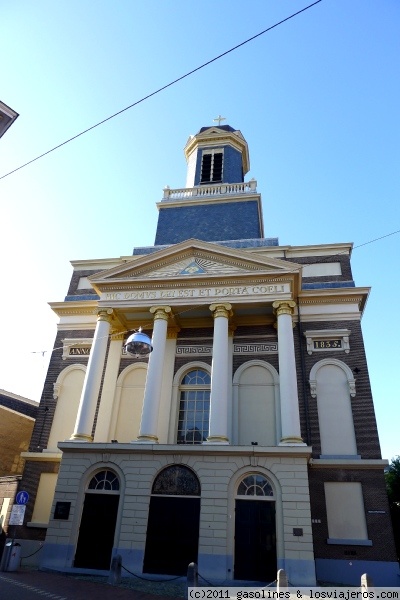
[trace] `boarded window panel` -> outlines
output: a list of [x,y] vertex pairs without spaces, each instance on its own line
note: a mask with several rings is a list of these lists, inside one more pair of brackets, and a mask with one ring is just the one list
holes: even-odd
[[361,482],[327,482],[324,484],[325,490],[325,497],[326,503],[329,538],[333,539],[368,540],[363,497]]
[[51,473],[41,473],[40,479],[33,512],[32,523],[38,523],[45,524],[49,522],[50,516],[57,480],[57,474]]

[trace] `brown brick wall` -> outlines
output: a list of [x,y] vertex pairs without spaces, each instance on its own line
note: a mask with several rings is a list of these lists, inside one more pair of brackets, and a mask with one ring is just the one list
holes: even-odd
[[[393,537],[392,527],[383,471],[373,470],[322,469],[310,468],[309,474],[311,509],[312,519],[320,519],[321,523],[312,523],[315,558],[343,559],[360,560],[391,561],[397,561]],[[362,486],[367,525],[368,538],[372,541],[372,546],[362,546],[328,545],[326,540],[329,538],[324,488],[324,482],[360,482]],[[384,514],[371,513],[367,511],[378,511],[385,510]]]
[[30,452],[37,452],[47,447],[51,426],[53,420],[57,402],[53,397],[53,385],[56,381],[61,371],[68,366],[75,364],[81,364],[86,366],[88,362],[88,356],[77,356],[64,360],[62,359],[63,345],[62,339],[67,338],[92,338],[94,334],[94,330],[75,330],[73,331],[62,331],[58,332],[56,338],[44,386],[30,445]]
[[77,289],[80,277],[88,277],[100,271],[92,270],[80,270],[78,271],[74,271],[71,278],[67,295],[80,295],[86,293],[94,293],[93,288],[83,289]]
[[319,433],[317,405],[317,399],[311,397],[309,382],[310,371],[314,364],[323,359],[333,358],[341,361],[347,365],[353,373],[356,380],[356,395],[351,400],[358,454],[363,458],[368,459],[381,458],[378,434],[367,363],[360,322],[356,321],[336,321],[332,322],[308,322],[301,325],[302,331],[308,330],[335,329],[347,329],[351,330],[350,341],[350,351],[348,355],[343,351],[322,352],[314,351],[312,355],[307,354],[305,337],[301,335],[301,343],[304,365],[304,379],[302,373],[298,324],[294,330],[301,421],[303,437],[306,438],[306,411],[308,406],[310,437],[309,443],[313,446],[313,457],[318,457],[321,453],[321,445]]
[[292,262],[303,265],[316,264],[334,262],[340,262],[342,274],[340,275],[323,276],[315,277],[305,277],[301,280],[305,283],[317,283],[331,281],[329,282],[340,281],[349,281],[353,280],[350,261],[350,257],[347,255],[338,254],[338,255],[319,257],[301,257],[289,260],[285,258],[288,262]]

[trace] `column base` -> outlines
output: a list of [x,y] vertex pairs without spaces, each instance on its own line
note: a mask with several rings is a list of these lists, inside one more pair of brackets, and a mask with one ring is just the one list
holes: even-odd
[[143,435],[139,435],[137,439],[130,443],[139,443],[158,444],[159,442],[158,437],[154,435],[150,435],[144,434]]
[[290,437],[285,437],[280,440],[279,445],[279,446],[288,445],[294,445],[292,444],[305,446],[308,444],[305,444],[302,438],[295,436],[288,436]]
[[220,444],[229,445],[229,440],[227,437],[223,436],[209,436],[206,441],[207,442],[203,442],[203,444]]
[[78,442],[93,442],[93,436],[87,434],[83,434],[77,433],[78,434],[73,434],[69,440],[69,441]]

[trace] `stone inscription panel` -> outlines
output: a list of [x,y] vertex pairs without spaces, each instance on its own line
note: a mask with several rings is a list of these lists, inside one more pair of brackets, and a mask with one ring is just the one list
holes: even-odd
[[225,299],[228,297],[245,297],[249,299],[264,296],[279,297],[286,294],[291,294],[290,283],[284,283],[282,284],[255,284],[240,286],[228,286],[201,288],[169,289],[155,290],[120,290],[109,292],[105,292],[101,294],[101,301],[123,302],[126,301],[153,301],[162,300],[162,301],[174,299],[178,300],[183,299],[202,299],[215,301],[219,299]]

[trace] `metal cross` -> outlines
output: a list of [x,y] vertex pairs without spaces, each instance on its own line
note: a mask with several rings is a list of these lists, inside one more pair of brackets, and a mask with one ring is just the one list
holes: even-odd
[[213,121],[218,121],[218,125],[221,125],[221,121],[226,120],[226,118],[221,116],[220,114],[218,117],[213,119]]

